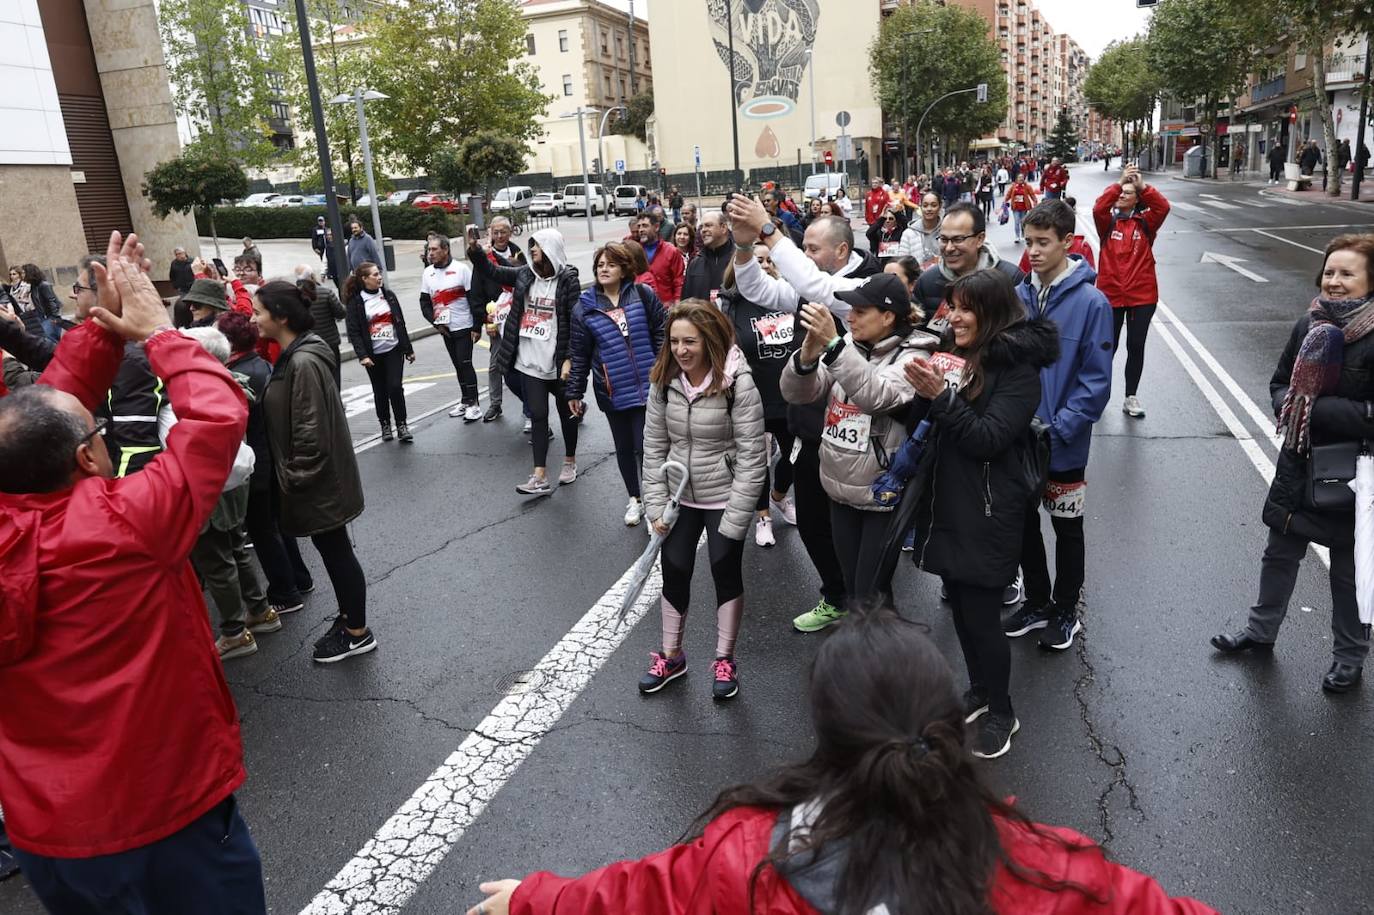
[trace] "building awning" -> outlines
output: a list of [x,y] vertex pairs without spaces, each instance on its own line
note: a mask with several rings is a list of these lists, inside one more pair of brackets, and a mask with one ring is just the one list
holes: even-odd
[[969,145],[970,149],[977,150],[983,150],[1001,148],[1004,144],[1000,139],[994,138],[981,138],[971,142]]

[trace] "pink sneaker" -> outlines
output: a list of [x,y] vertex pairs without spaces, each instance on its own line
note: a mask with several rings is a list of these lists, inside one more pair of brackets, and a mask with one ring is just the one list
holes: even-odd
[[738,693],[737,664],[733,658],[725,657],[717,657],[713,665],[714,674],[713,693],[713,698],[717,700],[724,700],[732,698]]
[[641,693],[650,694],[660,690],[670,682],[688,672],[685,651],[679,651],[675,656],[669,657],[658,652],[651,652],[651,664],[648,671],[641,677],[638,686]]

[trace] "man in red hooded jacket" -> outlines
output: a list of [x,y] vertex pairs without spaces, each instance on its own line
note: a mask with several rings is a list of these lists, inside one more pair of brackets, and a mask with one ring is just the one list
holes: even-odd
[[[245,430],[248,406],[239,385],[200,345],[171,328],[134,235],[124,242],[113,232],[106,269],[97,267],[101,304],[82,325],[65,336],[38,383],[0,399],[0,694],[23,700],[0,704],[0,805],[22,868],[39,899],[53,912],[109,912],[112,899],[125,911],[218,913],[265,912],[260,860],[232,795],[244,779],[238,717],[216,654],[204,599],[187,557],[220,494]],[[117,480],[91,409],[103,398],[120,365],[126,340],[141,342],[180,420],[163,451],[139,473]]]

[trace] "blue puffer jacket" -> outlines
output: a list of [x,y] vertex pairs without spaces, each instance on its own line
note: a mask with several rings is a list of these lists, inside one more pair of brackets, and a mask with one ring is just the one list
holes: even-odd
[[1078,255],[1069,255],[1077,263],[1074,269],[1052,284],[1047,292],[1037,285],[1034,273],[1026,277],[1016,288],[1032,319],[1045,318],[1057,325],[1060,341],[1060,358],[1041,372],[1042,395],[1037,415],[1050,426],[1051,448],[1050,471],[1063,471],[1087,467],[1092,427],[1100,418],[1110,397],[1113,356],[1113,322],[1111,306],[1104,294],[1095,287],[1096,273]]
[[[582,400],[590,373],[597,402],[603,412],[646,406],[650,372],[665,336],[665,310],[657,295],[644,285],[627,282],[622,286],[617,308],[613,309],[605,295],[594,287],[583,291],[573,312],[569,355],[572,365],[565,393],[569,400]],[[622,332],[616,310],[622,311],[627,331]]]

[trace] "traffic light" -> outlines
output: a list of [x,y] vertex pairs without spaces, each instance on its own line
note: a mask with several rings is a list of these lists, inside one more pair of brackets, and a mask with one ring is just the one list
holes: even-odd
[[601,171],[601,167],[599,157],[594,157],[592,161],[591,173],[600,175]]

